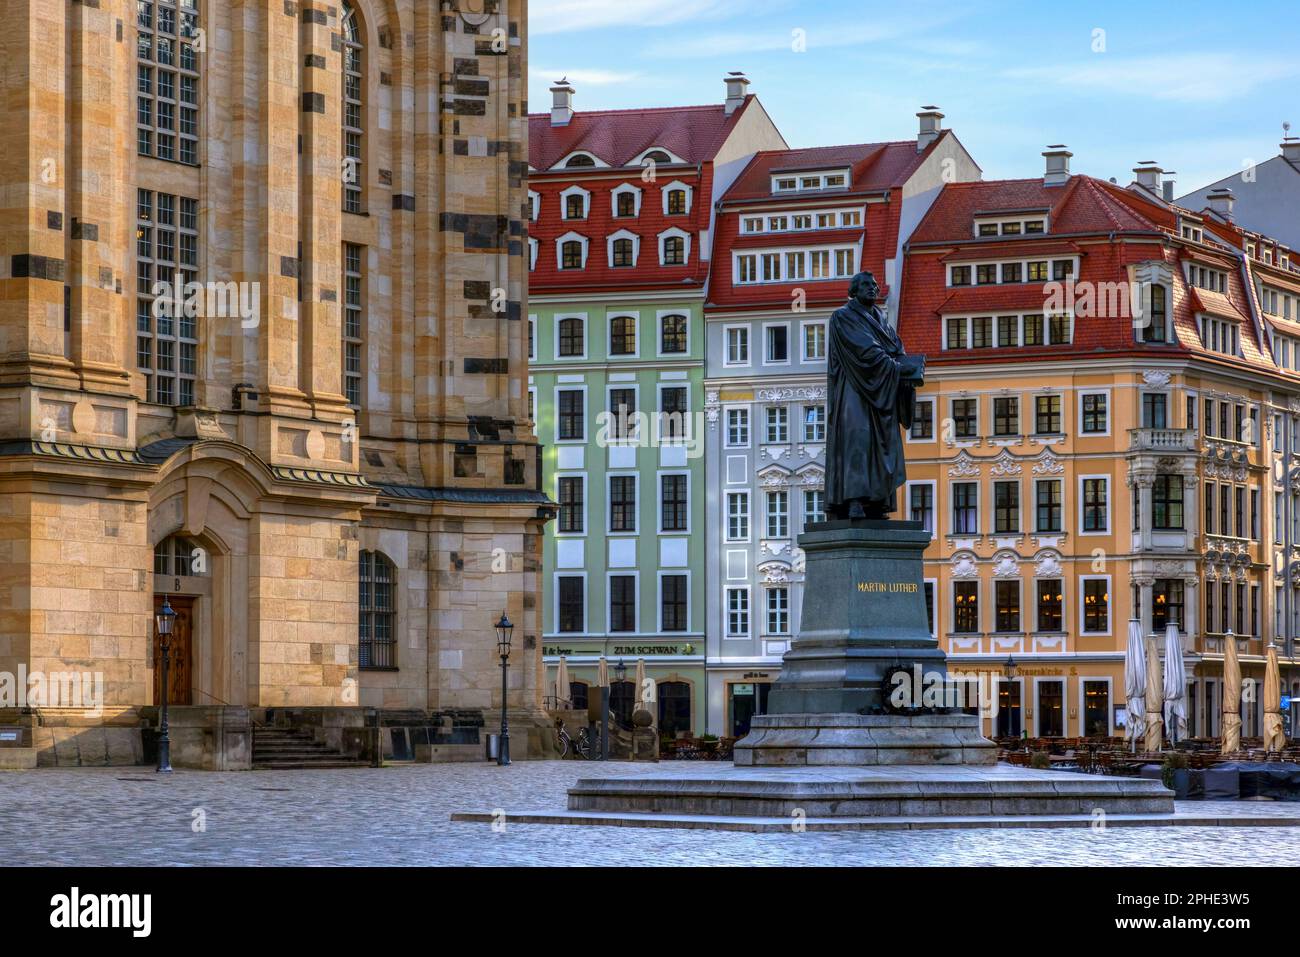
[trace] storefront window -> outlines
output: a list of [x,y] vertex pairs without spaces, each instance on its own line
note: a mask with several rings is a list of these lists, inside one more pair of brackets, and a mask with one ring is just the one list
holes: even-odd
[[609,708],[611,715],[611,720],[620,727],[628,728],[632,727],[632,715],[635,698],[635,683],[630,681],[616,681],[611,681],[610,688]]
[[1038,737],[1057,737],[1064,736],[1064,695],[1063,682],[1059,680],[1045,680],[1039,682],[1037,688],[1038,699],[1037,703]]
[[658,725],[660,733],[675,737],[680,732],[689,732],[691,728],[691,686],[685,681],[663,681],[658,683]]
[[740,684],[729,684],[729,712],[731,719],[730,736],[739,738],[749,733],[752,716],[766,714],[768,697],[771,686],[769,683],[752,683]]
[[1109,732],[1109,683],[1104,681],[1084,681],[1083,687],[1084,724],[1083,729],[1085,736],[1107,736]]
[[586,710],[588,707],[588,687],[587,683],[579,681],[570,681],[570,699],[572,703],[572,708],[576,710]]
[[995,737],[1020,737],[1022,732],[1021,687],[1018,681],[1000,680],[998,684],[998,707]]

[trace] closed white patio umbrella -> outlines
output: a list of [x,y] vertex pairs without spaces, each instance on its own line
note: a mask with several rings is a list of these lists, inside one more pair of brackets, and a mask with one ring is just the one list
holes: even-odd
[[1187,697],[1186,674],[1178,627],[1174,624],[1169,624],[1166,631],[1164,671],[1164,714],[1166,733],[1172,746],[1185,737],[1187,730]]
[[1145,728],[1145,719],[1146,669],[1140,620],[1134,619],[1129,621],[1129,629],[1125,660],[1125,692],[1127,713],[1126,736],[1133,751],[1137,750],[1138,741],[1142,738]]
[[1241,734],[1241,718],[1240,713],[1242,685],[1240,664],[1238,659],[1235,635],[1229,629],[1224,638],[1224,654],[1221,726],[1221,752],[1225,754],[1235,753],[1240,750]]
[[1144,750],[1150,754],[1162,750],[1163,734],[1163,719],[1162,715],[1163,697],[1163,673],[1159,659],[1156,639],[1152,637],[1146,641],[1146,692],[1145,699],[1147,711],[1146,718]]
[[1281,706],[1281,679],[1276,646],[1270,643],[1267,654],[1264,694],[1264,742],[1266,750],[1270,752],[1280,752],[1286,744]]
[[561,656],[557,668],[555,686],[556,710],[563,709],[571,707],[571,685],[567,665],[567,660],[566,656]]

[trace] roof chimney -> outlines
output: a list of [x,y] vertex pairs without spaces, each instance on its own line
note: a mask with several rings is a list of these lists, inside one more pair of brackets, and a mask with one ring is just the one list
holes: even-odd
[[933,142],[938,139],[942,131],[942,122],[944,115],[937,106],[929,105],[923,107],[922,111],[916,114],[919,121],[919,129],[917,141],[917,152],[922,152]]
[[1161,178],[1164,171],[1153,161],[1140,161],[1139,165],[1133,169],[1138,185],[1139,185],[1157,195],[1162,195]]
[[574,114],[572,99],[575,91],[565,77],[549,89],[553,96],[553,103],[551,113],[551,126],[563,126],[568,125]]
[[1231,189],[1225,187],[1212,190],[1207,196],[1207,200],[1212,211],[1230,223],[1233,219],[1233,210],[1235,203],[1235,198]]
[[1300,138],[1287,136],[1280,145],[1282,158],[1294,164],[1300,165]]
[[742,72],[729,72],[724,79],[727,95],[724,103],[726,115],[730,115],[743,104],[746,96],[746,88],[751,83]]
[[1070,178],[1070,159],[1073,154],[1062,144],[1050,145],[1042,154],[1046,160],[1044,180],[1044,186],[1055,186],[1065,184]]
[[1162,182],[1162,196],[1165,202],[1172,203],[1175,198],[1175,179],[1176,171],[1165,171],[1165,176]]

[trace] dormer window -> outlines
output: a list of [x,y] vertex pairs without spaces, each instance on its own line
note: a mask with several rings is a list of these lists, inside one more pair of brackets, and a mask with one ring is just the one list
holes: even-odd
[[635,267],[639,251],[639,237],[627,230],[620,230],[609,237],[607,253],[609,260],[609,265],[613,268]]
[[982,223],[978,225],[977,234],[982,237],[994,236],[998,236],[998,224],[994,223]]
[[613,214],[616,218],[631,218],[639,216],[640,211],[642,190],[628,182],[615,188],[611,195]]
[[1197,226],[1183,225],[1180,232],[1181,238],[1199,243],[1203,241],[1203,231],[1201,227]]
[[529,213],[529,217],[531,221],[537,221],[540,211],[540,195],[532,190],[528,191]]
[[565,165],[566,168],[588,168],[596,166],[595,161],[592,157],[585,154],[578,154],[569,158]]
[[577,186],[572,186],[561,192],[560,197],[562,206],[563,220],[575,220],[586,219],[589,213],[590,193],[581,187]]
[[773,175],[771,181],[772,193],[799,191],[797,192],[816,191],[831,189],[844,189],[848,183],[847,171],[808,171],[795,174],[784,173]]
[[999,215],[995,218],[983,216],[974,222],[974,233],[977,237],[986,238],[1001,236],[1016,236],[1046,233],[1046,216],[1027,217],[1022,213],[1014,216]]
[[691,192],[690,187],[683,183],[673,182],[664,186],[662,194],[663,200],[663,215],[684,215],[690,210]]
[[652,150],[644,156],[642,162],[652,162],[656,164],[668,164],[673,162],[669,154],[662,150]]
[[557,262],[557,268],[562,270],[585,269],[588,252],[588,238],[575,232],[570,232],[561,236],[556,240]]
[[665,266],[677,266],[686,264],[689,258],[689,234],[679,229],[674,228],[665,231],[659,235],[660,265]]

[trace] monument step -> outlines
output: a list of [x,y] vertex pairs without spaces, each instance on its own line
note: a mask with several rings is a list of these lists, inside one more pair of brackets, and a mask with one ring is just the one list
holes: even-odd
[[[932,829],[1114,827],[1166,826],[1171,827],[1251,827],[1300,826],[1300,815],[1288,817],[1199,814],[1193,811],[1174,813],[1146,814],[1108,814],[1103,820],[1091,815],[951,816],[919,817],[861,817],[803,818],[797,826],[809,831],[915,830]],[[584,811],[509,813],[505,820],[509,824],[613,826],[719,830],[758,833],[794,833],[794,822],[791,817],[748,818],[714,815],[703,815]],[[452,822],[497,823],[501,821],[500,815],[487,812],[455,812],[450,817]]]

